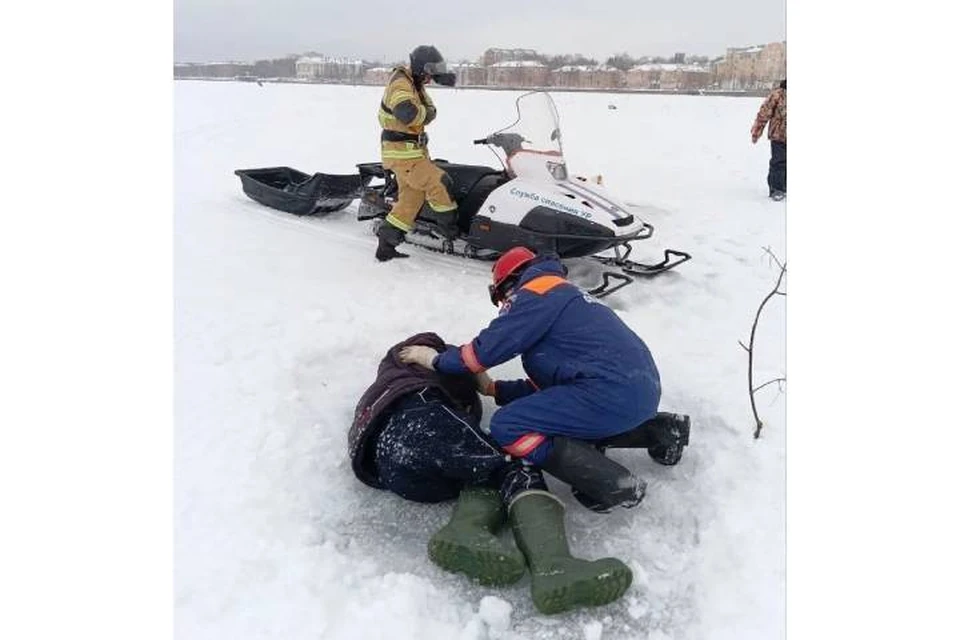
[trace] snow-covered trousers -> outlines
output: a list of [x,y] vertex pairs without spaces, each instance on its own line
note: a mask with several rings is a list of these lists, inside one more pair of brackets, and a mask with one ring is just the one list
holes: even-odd
[[787,152],[786,143],[777,141],[771,140],[771,158],[769,164],[768,176],[767,180],[771,195],[775,191],[786,193],[787,181]]
[[452,406],[441,392],[430,389],[410,394],[397,402],[378,437],[374,451],[374,459],[380,481],[385,488],[409,500],[431,503],[456,498],[464,486],[483,486],[497,489],[505,503],[522,490],[531,489],[548,490],[540,472],[505,454],[488,435],[472,422],[469,417]]
[[552,449],[552,436],[563,436],[588,442],[618,435],[634,428],[657,414],[660,396],[659,388],[652,388],[645,394],[638,394],[636,388],[619,389],[605,382],[596,381],[554,386],[514,400],[497,411],[490,421],[491,435],[503,450],[534,465],[542,465]]

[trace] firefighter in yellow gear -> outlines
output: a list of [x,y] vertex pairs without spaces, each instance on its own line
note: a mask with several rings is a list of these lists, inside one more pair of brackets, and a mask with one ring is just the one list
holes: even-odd
[[429,157],[425,127],[436,118],[436,108],[424,87],[432,81],[447,86],[455,85],[455,75],[449,72],[439,51],[434,46],[420,45],[410,53],[410,67],[400,66],[394,68],[383,95],[378,116],[381,127],[381,152],[382,166],[395,174],[399,191],[396,201],[378,232],[379,239],[376,257],[381,261],[409,256],[396,250],[419,216],[435,224],[440,232],[450,240],[457,235],[457,205],[452,195],[453,185],[448,175],[434,164]]

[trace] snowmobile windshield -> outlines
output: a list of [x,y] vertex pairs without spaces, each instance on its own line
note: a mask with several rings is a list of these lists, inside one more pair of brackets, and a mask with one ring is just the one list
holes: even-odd
[[521,95],[516,102],[518,117],[513,124],[487,137],[486,142],[497,150],[509,173],[514,176],[536,180],[559,181],[566,180],[568,175],[563,155],[558,112],[550,95],[545,92],[531,92]]

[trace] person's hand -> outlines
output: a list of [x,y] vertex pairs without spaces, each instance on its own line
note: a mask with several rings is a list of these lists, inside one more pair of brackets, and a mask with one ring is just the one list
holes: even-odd
[[751,132],[752,144],[756,144],[760,137],[761,133],[755,129],[754,128]]
[[483,371],[474,375],[478,391],[482,394],[488,396],[495,396],[494,382],[487,372]]
[[402,362],[409,364],[417,364],[430,370],[434,370],[433,363],[433,359],[440,353],[431,347],[420,345],[413,345],[402,348],[399,353],[399,357]]

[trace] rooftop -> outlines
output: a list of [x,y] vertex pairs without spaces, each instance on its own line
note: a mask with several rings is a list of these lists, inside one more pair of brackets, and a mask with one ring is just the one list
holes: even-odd
[[492,68],[504,68],[509,67],[513,68],[518,67],[545,67],[545,65],[540,62],[532,60],[522,60],[518,61],[502,61],[489,66]]
[[699,65],[670,63],[645,63],[631,68],[630,71],[672,71],[695,72],[700,72],[709,73],[709,69]]
[[327,64],[331,63],[346,64],[362,64],[363,61],[340,57],[332,58],[324,56],[320,57],[311,56],[307,57],[301,57],[297,59],[296,64]]

